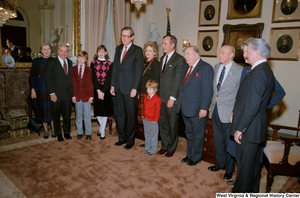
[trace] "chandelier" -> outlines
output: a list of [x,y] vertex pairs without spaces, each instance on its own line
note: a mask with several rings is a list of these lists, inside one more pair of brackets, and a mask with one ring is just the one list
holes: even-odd
[[5,24],[7,20],[17,17],[16,11],[17,9],[17,0],[0,0],[0,26],[4,26],[2,25]]
[[139,11],[143,4],[147,4],[147,0],[131,0],[131,3],[135,5],[136,9]]

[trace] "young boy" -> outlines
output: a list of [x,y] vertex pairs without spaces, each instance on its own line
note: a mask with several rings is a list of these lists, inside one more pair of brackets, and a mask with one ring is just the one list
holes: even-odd
[[153,80],[148,80],[146,84],[146,86],[148,95],[149,96],[144,98],[143,110],[142,115],[144,128],[145,144],[145,148],[142,153],[148,154],[146,155],[148,156],[152,156],[150,155],[156,154],[157,150],[158,138],[158,132],[159,128],[158,123],[160,116],[161,99],[156,93],[158,90],[158,85],[157,81]]
[[88,53],[86,51],[82,51],[78,53],[77,60],[78,64],[72,68],[72,81],[74,89],[74,95],[72,98],[72,102],[75,103],[76,115],[77,138],[78,140],[82,139],[83,135],[82,114],[84,115],[85,134],[87,140],[91,140],[92,129],[91,126],[91,104],[93,100],[93,96],[94,94],[93,89],[92,76],[92,72],[91,68],[87,66]]

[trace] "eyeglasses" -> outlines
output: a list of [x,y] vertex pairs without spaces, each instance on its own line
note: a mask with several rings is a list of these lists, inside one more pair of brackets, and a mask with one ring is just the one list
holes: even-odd
[[121,37],[126,38],[130,38],[132,36],[125,35],[121,35]]

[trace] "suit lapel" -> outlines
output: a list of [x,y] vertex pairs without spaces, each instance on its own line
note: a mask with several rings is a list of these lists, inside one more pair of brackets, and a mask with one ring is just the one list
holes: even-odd
[[57,62],[57,67],[58,65],[60,67],[59,71],[65,75],[64,71],[63,66],[59,60],[57,56],[56,60]]
[[[131,56],[129,55],[133,53],[134,49],[134,45],[132,43],[129,49],[127,49],[127,51],[122,61],[123,63],[127,58],[127,57]],[[122,49],[121,51],[120,58],[121,58],[122,53]],[[124,48],[124,45],[123,46]]]
[[[75,67],[74,65],[74,70],[76,79],[78,79],[79,78],[78,69],[79,66],[77,64]],[[84,73],[85,73],[85,72],[84,71]],[[84,74],[83,73],[83,75],[84,75]]]
[[[201,75],[199,73],[200,67],[199,69],[201,62],[201,58],[198,63],[193,70],[190,75],[187,81],[186,80],[186,84],[184,86],[188,85],[190,81],[194,80],[192,79],[195,78],[196,73],[198,72],[198,75]],[[186,77],[187,72],[189,68],[189,66],[187,70],[185,73],[184,78]]]

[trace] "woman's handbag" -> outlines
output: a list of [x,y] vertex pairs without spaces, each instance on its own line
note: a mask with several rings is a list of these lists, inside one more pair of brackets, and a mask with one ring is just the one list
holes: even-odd
[[42,126],[42,122],[37,120],[34,118],[30,117],[29,120],[28,125],[27,123],[27,128],[33,131],[34,131],[38,132],[41,128]]

